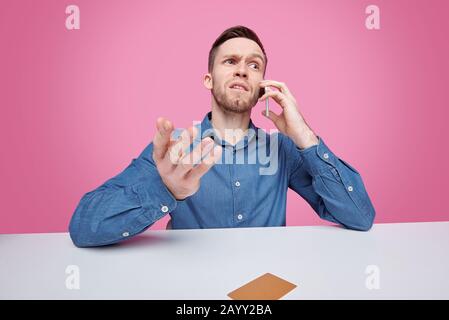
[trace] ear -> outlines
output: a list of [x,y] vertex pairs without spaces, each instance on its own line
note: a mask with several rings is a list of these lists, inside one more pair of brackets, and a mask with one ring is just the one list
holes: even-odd
[[204,75],[204,82],[203,82],[206,89],[211,90],[213,87],[213,82],[212,77],[210,73],[208,73]]

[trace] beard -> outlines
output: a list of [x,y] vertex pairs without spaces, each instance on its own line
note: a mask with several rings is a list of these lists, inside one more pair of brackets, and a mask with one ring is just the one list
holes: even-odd
[[211,92],[218,106],[223,110],[228,112],[237,113],[245,113],[253,108],[256,104],[258,100],[258,96],[256,93],[252,95],[248,92],[240,92],[236,91],[226,88],[223,92],[220,88],[214,87]]

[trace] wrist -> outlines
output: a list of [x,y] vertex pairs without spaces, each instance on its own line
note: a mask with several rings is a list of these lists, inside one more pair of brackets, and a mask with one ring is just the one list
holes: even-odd
[[296,134],[291,137],[291,138],[299,149],[305,149],[314,146],[314,145],[318,145],[319,141],[318,137],[315,135],[313,131],[309,129],[306,129]]

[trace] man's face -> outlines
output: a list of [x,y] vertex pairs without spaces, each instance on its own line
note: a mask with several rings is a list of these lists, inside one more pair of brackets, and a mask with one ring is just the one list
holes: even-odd
[[212,94],[218,106],[227,111],[237,113],[242,113],[246,112],[256,105],[259,95],[259,83],[263,78],[265,64],[264,55],[261,49],[256,42],[246,38],[233,38],[221,44],[216,53],[213,69],[211,74],[206,75],[205,84],[208,89],[211,89]]

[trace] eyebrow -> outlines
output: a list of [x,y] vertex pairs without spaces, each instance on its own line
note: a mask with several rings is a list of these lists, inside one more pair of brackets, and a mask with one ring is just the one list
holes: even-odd
[[[249,54],[249,58],[253,58],[254,57],[258,58],[264,63],[265,63],[265,59],[264,61],[263,55],[262,57],[261,55],[257,53],[254,53],[250,55]],[[241,58],[242,56],[234,54],[228,54],[230,55],[226,55],[221,59],[232,58]]]

